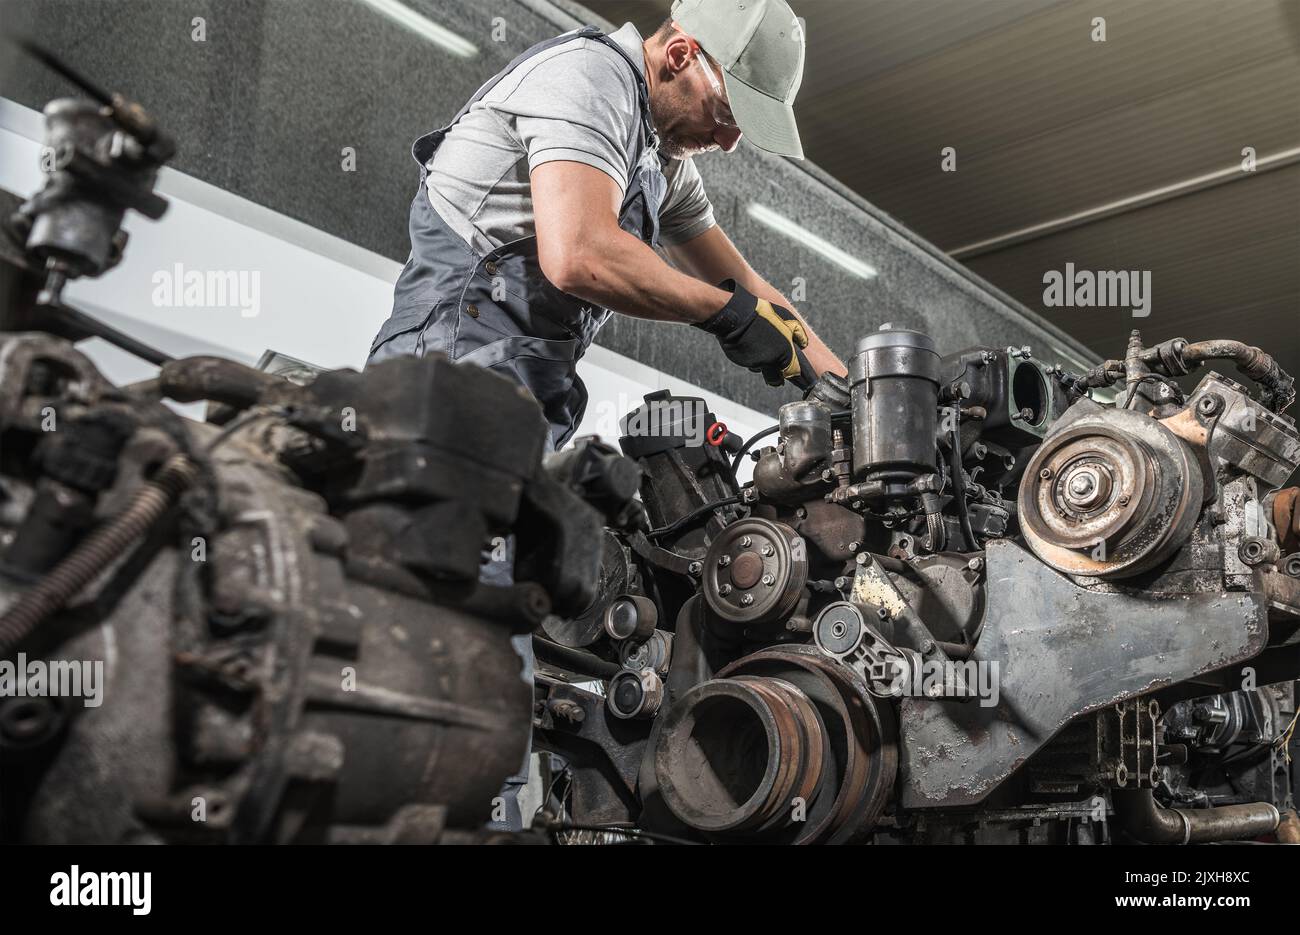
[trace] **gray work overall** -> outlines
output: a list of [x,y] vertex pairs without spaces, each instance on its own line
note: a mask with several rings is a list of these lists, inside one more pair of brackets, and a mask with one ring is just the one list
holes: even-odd
[[[372,343],[368,363],[399,355],[447,354],[454,362],[485,366],[526,386],[537,400],[550,427],[547,448],[558,449],[573,436],[585,410],[588,397],[575,366],[611,312],[554,288],[540,270],[535,236],[522,238],[481,255],[445,223],[428,201],[426,166],[447,133],[471,107],[522,61],[546,49],[582,38],[595,39],[615,50],[631,67],[637,83],[642,127],[619,217],[619,226],[652,246],[657,245],[659,209],[666,189],[649,108],[648,89],[640,67],[619,45],[592,26],[543,41],[522,53],[482,86],[447,125],[416,140],[411,152],[420,169],[420,182],[410,211],[411,254],[394,288],[394,310]],[[524,826],[517,795],[529,776],[527,757],[520,773],[507,780],[502,792],[507,812],[506,820],[489,826],[516,831]],[[480,578],[490,584],[506,585],[512,581],[513,557],[485,562]],[[510,640],[523,661],[522,678],[531,684],[533,656],[529,633]]]
[[546,279],[539,266],[536,236],[523,237],[481,255],[443,221],[429,203],[426,166],[445,136],[470,107],[524,60],[553,46],[583,38],[598,40],[616,51],[631,67],[638,86],[642,127],[618,221],[620,227],[654,247],[658,239],[658,212],[666,190],[649,108],[648,89],[640,66],[614,41],[591,26],[541,42],[527,50],[484,84],[449,124],[416,140],[411,151],[420,169],[420,183],[410,211],[411,254],[395,286],[393,312],[372,343],[369,362],[403,354],[446,353],[453,362],[481,365],[512,379],[529,389],[541,406],[551,431],[550,446],[558,450],[574,434],[587,405],[587,393],[575,367],[611,311],[559,290]]

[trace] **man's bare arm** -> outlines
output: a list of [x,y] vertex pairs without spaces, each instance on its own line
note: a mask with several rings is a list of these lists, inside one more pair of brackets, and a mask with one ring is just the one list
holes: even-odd
[[788,300],[754,271],[720,227],[714,226],[686,243],[668,248],[668,255],[679,268],[706,282],[715,283],[731,278],[759,297],[791,310],[802,320],[810,343],[804,353],[810,365],[819,373],[829,370],[840,375],[847,375],[847,367],[816,334]]
[[540,265],[548,280],[563,291],[637,317],[689,323],[704,321],[719,311],[730,299],[730,293],[672,268],[653,249],[617,225],[621,196],[616,182],[605,173],[582,163],[559,161],[541,164],[530,174]]

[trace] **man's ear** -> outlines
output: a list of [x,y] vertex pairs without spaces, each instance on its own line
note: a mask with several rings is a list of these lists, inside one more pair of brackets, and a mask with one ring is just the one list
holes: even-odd
[[664,46],[664,66],[669,75],[676,75],[690,67],[691,61],[697,53],[697,44],[689,37],[679,32],[668,39]]

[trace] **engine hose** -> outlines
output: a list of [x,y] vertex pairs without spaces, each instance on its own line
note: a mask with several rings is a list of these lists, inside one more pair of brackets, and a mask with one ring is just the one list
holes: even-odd
[[1222,359],[1233,361],[1245,375],[1259,384],[1272,395],[1272,409],[1279,413],[1286,409],[1295,399],[1294,378],[1282,369],[1271,355],[1257,347],[1233,340],[1210,340],[1188,344],[1182,351],[1182,360],[1193,368],[1208,360]]
[[25,640],[49,617],[58,611],[108,565],[130,550],[135,543],[168,512],[179,495],[194,482],[198,475],[197,466],[184,454],[175,454],[136,493],[127,508],[89,535],[66,557],[11,604],[0,617],[0,658],[6,657]]
[[594,676],[608,681],[622,670],[618,664],[600,658],[589,652],[564,646],[534,635],[532,641],[534,651],[538,659],[584,675]]
[[943,550],[946,538],[939,498],[931,493],[922,494],[922,504],[924,509],[927,529],[926,550],[933,553]]
[[719,499],[699,506],[675,521],[664,526],[650,531],[645,535],[649,539],[659,539],[679,531],[688,526],[693,522],[719,508],[741,502],[741,496],[737,494]]
[[1280,820],[1279,810],[1272,804],[1261,802],[1196,809],[1165,808],[1156,803],[1151,789],[1114,791],[1112,797],[1117,823],[1132,837],[1146,844],[1189,844],[1248,839],[1272,832],[1277,828]]

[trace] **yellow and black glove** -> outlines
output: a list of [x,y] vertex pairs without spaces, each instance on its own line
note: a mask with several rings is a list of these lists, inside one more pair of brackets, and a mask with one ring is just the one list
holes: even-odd
[[734,293],[728,303],[715,315],[696,325],[717,338],[726,356],[733,362],[753,372],[761,373],[768,385],[781,386],[786,379],[805,389],[811,385],[816,375],[800,350],[807,347],[809,340],[803,325],[791,311],[755,296],[731,280],[726,280],[719,286]]

